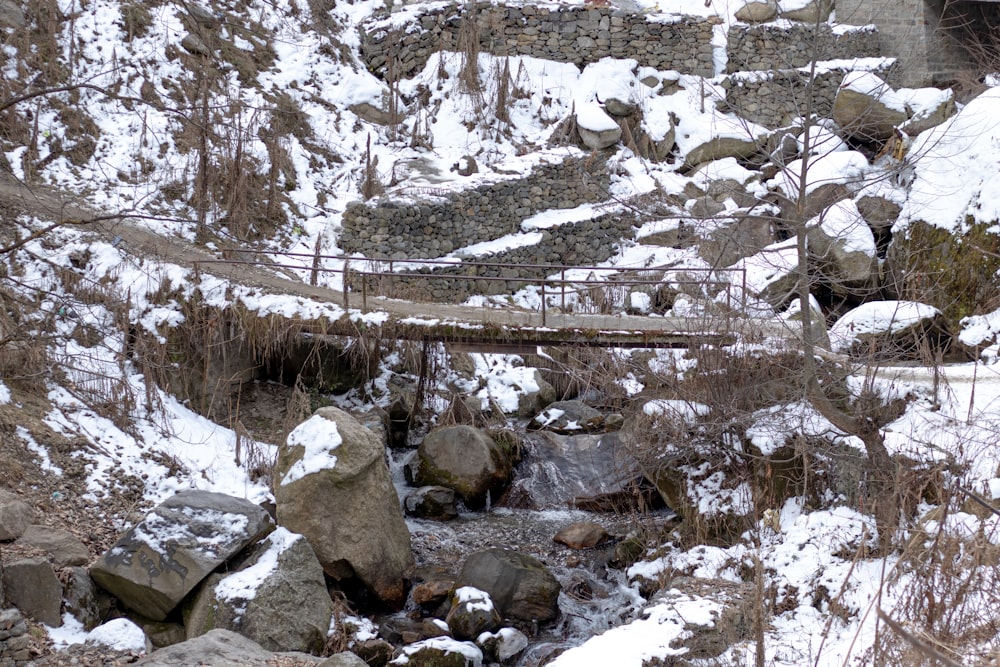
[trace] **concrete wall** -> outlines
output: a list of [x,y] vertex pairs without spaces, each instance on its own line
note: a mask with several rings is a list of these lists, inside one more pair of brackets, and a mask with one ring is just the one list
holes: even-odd
[[950,4],[950,0],[838,0],[836,10],[837,22],[855,25],[873,24],[878,27],[882,52],[898,58],[899,66],[893,84],[914,87],[951,83],[958,73],[969,68],[970,61],[953,26],[942,20],[946,4]]

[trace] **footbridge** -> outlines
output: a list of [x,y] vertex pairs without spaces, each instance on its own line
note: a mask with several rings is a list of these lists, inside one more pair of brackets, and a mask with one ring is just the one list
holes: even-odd
[[[287,252],[262,254],[233,248],[219,257],[199,259],[193,263],[200,270],[224,274],[247,270],[269,275],[268,288],[337,304],[345,314],[338,319],[302,323],[302,330],[313,335],[354,336],[366,333],[388,338],[443,343],[455,351],[523,353],[550,346],[641,348],[681,348],[729,345],[737,341],[795,337],[795,323],[744,317],[745,274],[739,270],[713,271],[670,266],[631,268],[600,266],[518,265],[452,260],[395,260]],[[637,292],[652,299],[660,289],[672,295],[697,295],[710,304],[710,312],[684,317],[637,313],[630,305],[631,295]],[[471,282],[498,296],[476,298],[475,305],[435,302],[429,285]],[[523,297],[514,302],[508,295],[520,292]]]

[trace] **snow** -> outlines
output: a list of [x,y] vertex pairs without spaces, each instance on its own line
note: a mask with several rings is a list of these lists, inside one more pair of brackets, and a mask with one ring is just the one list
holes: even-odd
[[[256,132],[264,121],[256,116],[279,91],[300,109],[309,140],[338,158],[322,159],[297,137],[288,138],[289,175],[281,181],[294,234],[265,243],[268,250],[336,253],[340,215],[348,202],[357,200],[357,170],[369,136],[384,181],[419,162],[428,170],[400,183],[395,194],[430,185],[443,191],[518,177],[540,162],[581,154],[573,149],[537,150],[575,107],[579,124],[596,130],[618,127],[601,105],[612,96],[641,108],[645,133],[656,141],[675,131],[678,151],[662,164],[647,163],[622,150],[611,159],[617,167],[609,200],[657,190],[670,195],[730,177],[761,197],[769,187],[796,198],[804,165],[807,195],[828,182],[884,196],[904,206],[894,233],[917,221],[960,232],[971,221],[997,226],[1000,210],[1000,88],[992,88],[966,104],[953,119],[916,137],[898,171],[884,173],[847,145],[830,125],[812,125],[808,161],[792,161],[767,184],[733,158],[710,163],[689,176],[677,169],[689,152],[713,138],[761,139],[769,132],[715,108],[725,94],[719,80],[645,70],[632,60],[607,59],[583,67],[516,56],[509,61],[526,96],[511,103],[509,125],[502,128],[455,84],[462,59],[455,53],[435,54],[414,78],[397,83],[404,99],[426,98],[430,149],[415,148],[357,117],[350,104],[382,105],[388,87],[362,67],[329,56],[326,41],[290,20],[292,3],[281,0],[253,8],[266,29],[276,31],[274,65],[258,74],[256,88],[228,79],[212,104],[242,103],[247,155],[266,161],[267,149]],[[338,305],[244,286],[154,259],[139,264],[121,247],[64,230],[29,245],[16,257],[21,285],[42,295],[40,306],[54,324],[53,359],[67,367],[66,384],[45,387],[51,405],[43,422],[57,433],[80,439],[89,501],[115,493],[118,473],[145,480],[143,504],[150,505],[188,488],[212,490],[259,502],[271,498],[267,480],[254,480],[236,460],[238,436],[154,387],[125,358],[126,336],[111,332],[93,347],[71,337],[77,325],[115,332],[114,314],[99,304],[74,302],[53,277],[52,268],[75,272],[129,303],[129,324],[159,337],[185,321],[180,302],[197,294],[210,306],[240,305],[260,315],[382,323],[388,313],[348,311]],[[673,573],[738,582],[754,547],[789,611],[772,615],[765,640],[767,665],[859,665],[874,640],[873,604],[879,594],[891,610],[893,591],[884,581],[895,560],[861,557],[876,535],[872,519],[834,498],[822,509],[808,509],[800,498],[768,509],[780,518],[733,547],[697,546],[635,564],[628,576],[655,579]],[[1000,310],[965,318],[959,339],[967,345],[987,345],[979,362],[934,369],[864,369],[848,386],[875,386],[884,397],[916,396],[904,413],[881,429],[889,452],[964,470],[964,482],[993,499],[1000,497],[996,435],[1000,427]],[[165,235],[194,239],[193,215],[185,203],[156,202],[160,182],[191,170],[190,158],[176,143],[181,120],[151,108],[145,112],[124,109],[92,91],[82,90],[76,103],[90,110],[100,133],[93,159],[80,167],[63,158],[51,160],[41,176],[54,185],[91,194],[90,203],[113,210],[136,210],[135,223]],[[177,48],[184,31],[176,6],[149,6],[154,17],[148,33],[124,40],[117,1],[92,0],[86,11],[74,11],[77,80],[103,85],[123,82],[122,94],[138,97],[143,81],[165,94],[165,81],[177,86],[191,78],[180,61],[159,57],[165,47]],[[642,617],[592,638],[556,658],[554,666],[635,665],[683,652],[670,646],[693,626],[708,627],[716,620],[720,603],[674,589],[649,605]],[[860,441],[839,431],[808,404],[792,401],[753,411],[746,424],[746,440],[767,456],[801,435],[860,451]],[[459,390],[513,415],[525,394],[540,391],[536,371],[515,355],[474,354],[475,378],[454,380]],[[949,90],[889,90],[877,75],[888,59],[820,62],[820,70],[858,69],[843,82],[919,119],[949,102]],[[896,330],[938,312],[914,302],[874,302],[843,316],[830,331],[835,350],[844,349],[861,334]],[[508,236],[454,251],[449,259],[483,257],[537,242],[553,228],[626,208],[614,203],[537,213]],[[693,250],[644,246],[641,240],[681,224],[669,216],[647,222],[607,267],[669,267],[668,276],[704,265]],[[341,436],[334,422],[313,416],[290,433],[288,444],[303,448],[303,456],[278,483],[287,484],[336,463]],[[691,469],[690,499],[705,513],[747,513],[752,507],[752,488],[709,468]],[[794,241],[783,241],[734,264],[733,290],[746,289],[751,299],[797,268]],[[715,70],[723,73],[725,31],[741,1],[640,0],[651,20],[669,22],[681,14],[722,17],[713,34]],[[278,528],[255,566],[225,578],[216,589],[221,598],[247,600],[297,536]],[[146,650],[139,629],[119,619],[88,633],[68,615],[62,628],[47,629],[57,646],[88,640],[129,650]],[[874,256],[874,241],[851,202],[841,202],[811,222],[852,250]],[[121,396],[150,397],[124,408],[129,430],[92,410],[80,396],[100,396],[112,377]],[[346,27],[338,37],[349,49],[359,48],[356,26],[382,2],[338,3],[328,18]],[[643,402],[644,414],[671,417],[692,425],[712,410],[700,402],[660,399]],[[648,363],[652,373],[680,383],[698,362],[681,350],[656,350]],[[38,109],[39,157],[52,156],[56,142],[70,142],[53,108]],[[969,534],[995,526],[956,512],[941,526],[928,522],[925,530]],[[14,433],[42,468],[57,476],[47,445],[20,427]],[[136,534],[152,542],[185,538],[156,517]],[[471,644],[436,638],[423,644],[460,652],[474,663],[483,657]],[[615,380],[628,397],[655,390],[630,372]],[[639,82],[645,75],[680,84],[679,92],[665,96]],[[474,155],[483,172],[466,180],[448,169]],[[719,661],[748,665],[754,648],[736,645]],[[408,5],[386,21],[407,26],[427,6]],[[529,289],[501,300],[537,309],[540,297]],[[5,155],[18,177],[26,147],[16,147]],[[12,405],[14,384],[0,379],[0,406]],[[502,60],[482,53],[477,64],[483,74],[493,71]],[[299,277],[308,279],[311,260],[291,260]],[[206,514],[198,518],[213,525],[232,523],[234,517]],[[649,310],[649,296],[633,294],[632,308]],[[305,4],[297,3],[303,24],[316,19]],[[322,274],[321,284],[339,287],[337,274]],[[432,310],[412,323],[442,322]],[[801,7],[807,0],[781,0],[785,10]],[[695,307],[681,297],[672,315]],[[276,444],[254,443],[272,459]],[[820,591],[840,604],[835,617]],[[5,64],[4,77],[18,76],[13,62]],[[368,619],[354,619],[371,634],[376,630]],[[324,260],[323,268],[341,268],[341,260]],[[768,304],[754,304],[765,316],[774,316]],[[86,267],[75,267],[74,258],[85,254]],[[700,233],[721,220],[701,222]],[[871,29],[835,26],[837,32]],[[496,97],[491,82],[482,97]]]
[[869,72],[860,72],[856,71],[847,74],[840,88],[853,91],[873,98],[890,109],[907,114],[907,99],[893,90],[887,83],[877,76]]
[[619,128],[618,123],[611,118],[600,106],[595,103],[586,103],[577,109],[576,119],[580,127],[599,133],[611,130],[615,130]]
[[282,527],[277,527],[265,540],[266,548],[253,565],[225,577],[217,583],[214,590],[218,599],[230,601],[239,609],[245,609],[247,603],[255,598],[259,587],[277,570],[279,557],[301,538],[301,535],[295,534]]
[[913,179],[907,198],[893,232],[902,233],[910,224],[919,221],[944,229],[962,231],[967,227],[967,218],[977,222],[994,223],[1000,219],[1000,166],[995,159],[1000,142],[1000,88],[990,88],[971,101],[948,121],[917,136],[910,147],[907,160],[912,166]]
[[459,604],[464,605],[468,611],[479,611],[490,612],[494,610],[494,605],[490,595],[486,592],[471,586],[463,586],[456,589],[454,594],[455,598]]
[[817,224],[826,236],[831,239],[836,239],[844,252],[851,252],[862,253],[872,258],[876,257],[876,246],[874,236],[870,228],[858,210],[856,203],[852,200],[842,200],[829,208],[811,221],[807,223],[807,227],[811,227]]
[[940,315],[940,311],[933,306],[909,301],[872,301],[853,309],[842,316],[828,331],[833,351],[843,351],[849,349],[861,336],[877,334],[892,334],[903,330],[919,322]]
[[666,593],[667,600],[649,607],[642,612],[645,618],[611,630],[588,640],[580,646],[568,650],[549,663],[553,667],[589,667],[593,665],[614,665],[622,667],[642,667],[651,658],[685,654],[686,650],[672,648],[671,643],[687,634],[686,626],[712,626],[721,607],[709,600],[693,598],[673,590]]
[[147,641],[145,634],[141,627],[126,618],[119,618],[107,622],[95,628],[87,635],[84,643],[102,645],[118,651],[133,651],[141,654],[146,652]]
[[291,447],[302,447],[304,450],[301,456],[288,470],[279,483],[283,486],[295,482],[310,474],[336,466],[337,458],[332,452],[342,444],[343,440],[337,428],[336,422],[319,415],[314,415],[298,426],[288,435],[287,444]]

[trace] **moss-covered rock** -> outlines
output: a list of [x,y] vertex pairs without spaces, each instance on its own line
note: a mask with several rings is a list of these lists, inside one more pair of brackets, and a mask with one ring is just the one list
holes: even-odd
[[903,233],[896,233],[889,248],[887,260],[890,272],[892,287],[900,299],[917,301],[935,306],[943,312],[952,330],[957,330],[957,325],[963,317],[991,311],[997,308],[1000,291],[1000,237],[996,223],[976,223],[969,218],[965,233],[957,233],[921,222],[912,223]]

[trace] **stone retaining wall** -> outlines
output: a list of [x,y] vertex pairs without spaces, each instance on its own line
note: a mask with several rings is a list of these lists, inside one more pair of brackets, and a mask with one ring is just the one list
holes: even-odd
[[818,26],[803,23],[780,23],[782,24],[734,25],[728,30],[727,73],[752,70],[771,70],[792,69],[806,66],[815,58],[825,61],[840,59],[853,59],[880,56],[879,35],[874,26],[869,26],[835,29],[826,23]]
[[23,665],[27,665],[32,656],[31,651],[31,640],[27,623],[22,613],[13,607],[0,611],[0,664],[4,667],[19,667]]
[[659,69],[709,76],[713,75],[712,31],[718,20],[698,17],[628,13],[604,7],[569,6],[497,6],[485,3],[429,8],[409,22],[395,15],[368,23],[362,30],[361,54],[370,70],[406,79],[421,70],[432,54],[441,50],[457,51],[464,21],[473,20],[477,23],[480,49],[496,55],[523,55],[580,65],[596,62],[604,57],[633,58],[643,65]]
[[[807,96],[811,95],[813,113],[826,117],[830,115],[836,94],[846,75],[853,67],[819,67],[814,79],[810,82],[808,71],[799,69],[731,75],[721,83],[726,92],[726,100],[717,104],[721,109],[735,113],[746,119],[772,129],[785,126],[794,118],[805,113]],[[894,60],[882,60],[870,70],[883,78],[891,78]]]
[[608,198],[609,176],[605,160],[590,156],[573,156],[556,163],[541,163],[526,177],[491,182],[478,187],[437,196],[402,200],[387,196],[368,202],[351,202],[343,215],[339,244],[346,253],[360,252],[366,256],[397,260],[439,258],[453,251],[520,231],[521,221],[544,210],[574,208],[583,204],[604,201]]
[[[422,301],[460,303],[473,294],[509,294],[558,271],[554,268],[541,266],[528,267],[511,265],[561,265],[592,266],[610,259],[621,240],[632,237],[639,221],[632,212],[614,211],[586,220],[565,224],[544,230],[540,241],[529,246],[519,247],[470,261],[491,264],[487,267],[468,264],[408,272],[425,274],[430,277],[393,276],[389,274],[362,276],[355,271],[347,281],[355,292],[363,290],[362,279],[368,283],[364,287],[368,294]],[[501,278],[505,280],[484,280],[484,278]]]

